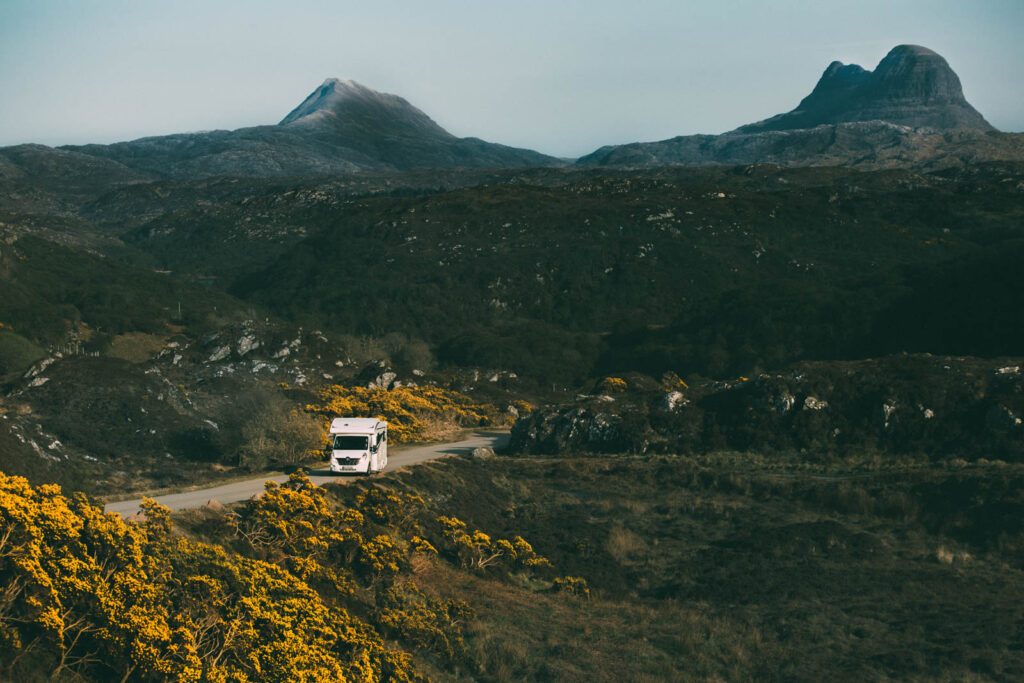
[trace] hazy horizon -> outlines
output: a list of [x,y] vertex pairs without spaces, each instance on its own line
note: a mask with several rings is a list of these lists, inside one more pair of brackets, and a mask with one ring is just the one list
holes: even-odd
[[1024,92],[1017,75],[1024,62],[1024,44],[1016,38],[1024,26],[1024,3],[1001,0],[980,5],[920,0],[892,3],[735,2],[727,12],[715,2],[638,2],[624,8],[607,2],[518,3],[513,11],[457,0],[410,6],[397,2],[357,3],[304,0],[284,8],[272,2],[159,2],[40,0],[6,0],[0,8],[0,145],[107,143],[146,136],[277,123],[327,77],[350,78],[367,86],[404,97],[456,136],[472,136],[565,157],[577,157],[605,145],[699,133],[718,133],[794,108],[833,59],[873,69],[890,48],[901,43],[923,44],[942,54],[961,78],[967,99],[999,130],[1024,131]]

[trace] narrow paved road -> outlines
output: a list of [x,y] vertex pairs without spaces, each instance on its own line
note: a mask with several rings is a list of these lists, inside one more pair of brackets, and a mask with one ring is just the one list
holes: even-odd
[[[481,447],[499,448],[506,442],[509,434],[497,432],[475,432],[456,442],[404,447],[390,449],[386,472],[452,455],[470,453],[473,449]],[[200,507],[212,500],[227,504],[248,499],[264,491],[264,483],[269,480],[281,483],[288,479],[286,474],[262,476],[213,487],[154,497],[157,501],[173,510],[179,510]],[[363,477],[333,475],[326,468],[310,471],[310,478],[315,484],[352,482]],[[107,503],[104,510],[129,516],[138,512],[141,499]]]

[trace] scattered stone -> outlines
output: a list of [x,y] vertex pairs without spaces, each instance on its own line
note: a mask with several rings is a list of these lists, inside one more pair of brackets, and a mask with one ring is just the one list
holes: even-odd
[[986,415],[986,423],[990,428],[1003,430],[1017,428],[1021,427],[1024,421],[1005,405],[997,404],[990,409]]
[[41,361],[32,367],[24,376],[25,379],[36,377],[44,371],[58,359],[57,357],[50,357]]
[[828,402],[817,398],[813,396],[807,396],[804,401],[804,409],[806,410],[819,411],[828,408]]
[[796,399],[794,395],[788,391],[784,391],[779,394],[772,396],[769,400],[771,407],[777,412],[783,414],[787,413],[792,409],[796,402]]
[[231,352],[230,346],[225,345],[215,349],[213,353],[208,358],[207,362],[217,362],[223,360],[229,356]]
[[381,373],[366,385],[370,388],[377,388],[390,389],[394,388],[397,377],[397,373],[390,371]]
[[663,398],[663,408],[669,412],[672,412],[681,406],[688,405],[689,402],[681,391],[672,391],[665,394]]
[[895,412],[897,407],[895,402],[888,402],[883,404],[882,409],[883,416],[884,422],[884,427],[887,428],[890,426],[890,421],[892,416]]
[[237,346],[237,351],[240,356],[243,356],[252,351],[260,347],[261,344],[253,334],[249,333],[242,336],[239,340]]

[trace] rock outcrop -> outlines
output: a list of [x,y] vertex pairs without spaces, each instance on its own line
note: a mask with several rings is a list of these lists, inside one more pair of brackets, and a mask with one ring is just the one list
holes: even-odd
[[[760,452],[805,451],[824,457],[837,453],[868,451],[923,454],[927,456],[1024,460],[1024,374],[1002,371],[1007,362],[954,357],[915,355],[860,361],[799,363],[788,370],[730,382],[706,382],[682,392],[635,391],[619,396],[614,403],[600,401],[598,397],[583,397],[572,404],[542,408],[515,423],[510,450],[520,454],[634,453],[680,453],[728,450]],[[686,402],[675,397],[674,393],[685,393]]]

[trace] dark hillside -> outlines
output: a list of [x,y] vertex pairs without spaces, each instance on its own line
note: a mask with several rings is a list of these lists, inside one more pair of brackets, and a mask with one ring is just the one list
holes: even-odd
[[[899,310],[928,315],[916,298],[936,289],[936,279],[957,282],[989,270],[993,259],[1010,265],[1021,227],[1022,170],[997,166],[963,186],[953,176],[906,173],[752,169],[560,175],[560,184],[539,184],[528,175],[521,182],[472,187],[418,197],[357,199],[331,210],[303,214],[308,237],[281,244],[269,265],[235,278],[231,293],[301,321],[375,334],[398,330],[441,345],[450,359],[490,365],[512,362],[508,348],[523,345],[532,329],[560,328],[582,363],[599,335],[604,353],[599,370],[685,371],[725,375],[806,358],[855,357],[906,350],[976,354],[1021,353],[1024,338],[1003,298],[1018,290],[1010,267],[992,287],[991,305],[1002,311],[998,329],[953,344],[957,329],[971,328],[970,308],[945,299],[933,304],[956,320],[927,337],[917,327],[888,326],[888,318],[913,319]],[[219,249],[233,255],[231,233],[206,220],[206,264],[215,261]],[[181,245],[156,241],[169,268],[192,261]],[[239,271],[231,256],[218,268],[227,273]],[[522,364],[510,368],[528,374],[537,370]],[[982,338],[1000,337],[998,349]],[[572,376],[592,372],[582,365]]]

